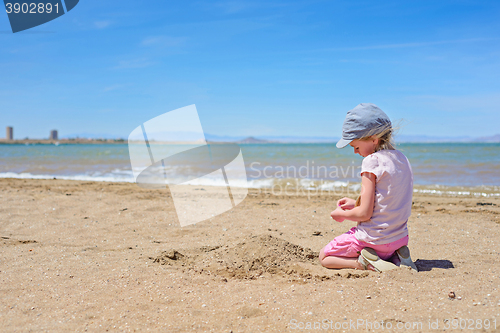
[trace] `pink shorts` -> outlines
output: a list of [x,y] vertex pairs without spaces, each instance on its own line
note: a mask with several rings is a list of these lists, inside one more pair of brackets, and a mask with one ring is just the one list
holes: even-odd
[[374,249],[377,253],[380,259],[387,260],[401,247],[408,244],[408,235],[396,241],[387,244],[377,245],[371,244],[358,240],[354,235],[356,227],[352,227],[348,232],[337,237],[324,247],[323,252],[326,256],[353,257],[359,257],[360,251],[364,248],[369,247]]

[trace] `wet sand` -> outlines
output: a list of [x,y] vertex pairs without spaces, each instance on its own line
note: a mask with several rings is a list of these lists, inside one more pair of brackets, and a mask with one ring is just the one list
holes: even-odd
[[429,332],[463,327],[465,331],[500,332],[500,198],[450,197],[415,195],[412,215],[409,222],[411,251],[420,273],[403,268],[383,273],[354,270],[328,270],[318,265],[317,253],[330,240],[354,226],[354,222],[337,223],[328,216],[340,195],[306,195],[278,196],[252,189],[246,199],[233,209],[206,221],[181,228],[168,190],[145,190],[134,184],[51,180],[1,179],[0,224],[0,320],[3,331],[103,331],[107,330],[179,332],[206,331],[223,332],[346,331],[352,332],[395,331]]

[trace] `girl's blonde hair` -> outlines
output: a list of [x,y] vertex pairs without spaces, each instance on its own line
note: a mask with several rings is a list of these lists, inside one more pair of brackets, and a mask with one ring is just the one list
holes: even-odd
[[394,134],[396,130],[394,127],[390,126],[380,132],[369,135],[363,138],[359,139],[361,141],[367,141],[372,139],[372,137],[375,137],[379,139],[379,143],[375,149],[375,151],[385,150],[384,149],[390,150],[394,150],[395,148],[395,143],[393,139],[393,134]]

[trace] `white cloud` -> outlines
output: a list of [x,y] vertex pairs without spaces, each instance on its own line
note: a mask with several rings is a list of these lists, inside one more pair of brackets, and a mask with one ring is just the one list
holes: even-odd
[[96,21],[94,22],[94,26],[98,29],[103,29],[109,26],[112,22],[108,20],[104,20],[106,21]]
[[127,86],[127,84],[116,84],[114,85],[108,86],[103,88],[102,92],[108,92],[118,90],[122,88]]
[[179,46],[183,45],[186,39],[185,37],[181,37],[161,36],[152,36],[144,39],[141,43],[142,46],[151,46],[172,47]]

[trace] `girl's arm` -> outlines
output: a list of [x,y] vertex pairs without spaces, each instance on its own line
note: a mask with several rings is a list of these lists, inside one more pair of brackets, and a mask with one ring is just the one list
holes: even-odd
[[331,213],[332,218],[340,222],[345,219],[360,222],[366,221],[370,219],[373,213],[375,193],[375,185],[376,177],[373,173],[365,172],[362,175],[361,202],[360,206],[355,207],[349,210],[337,209]]

